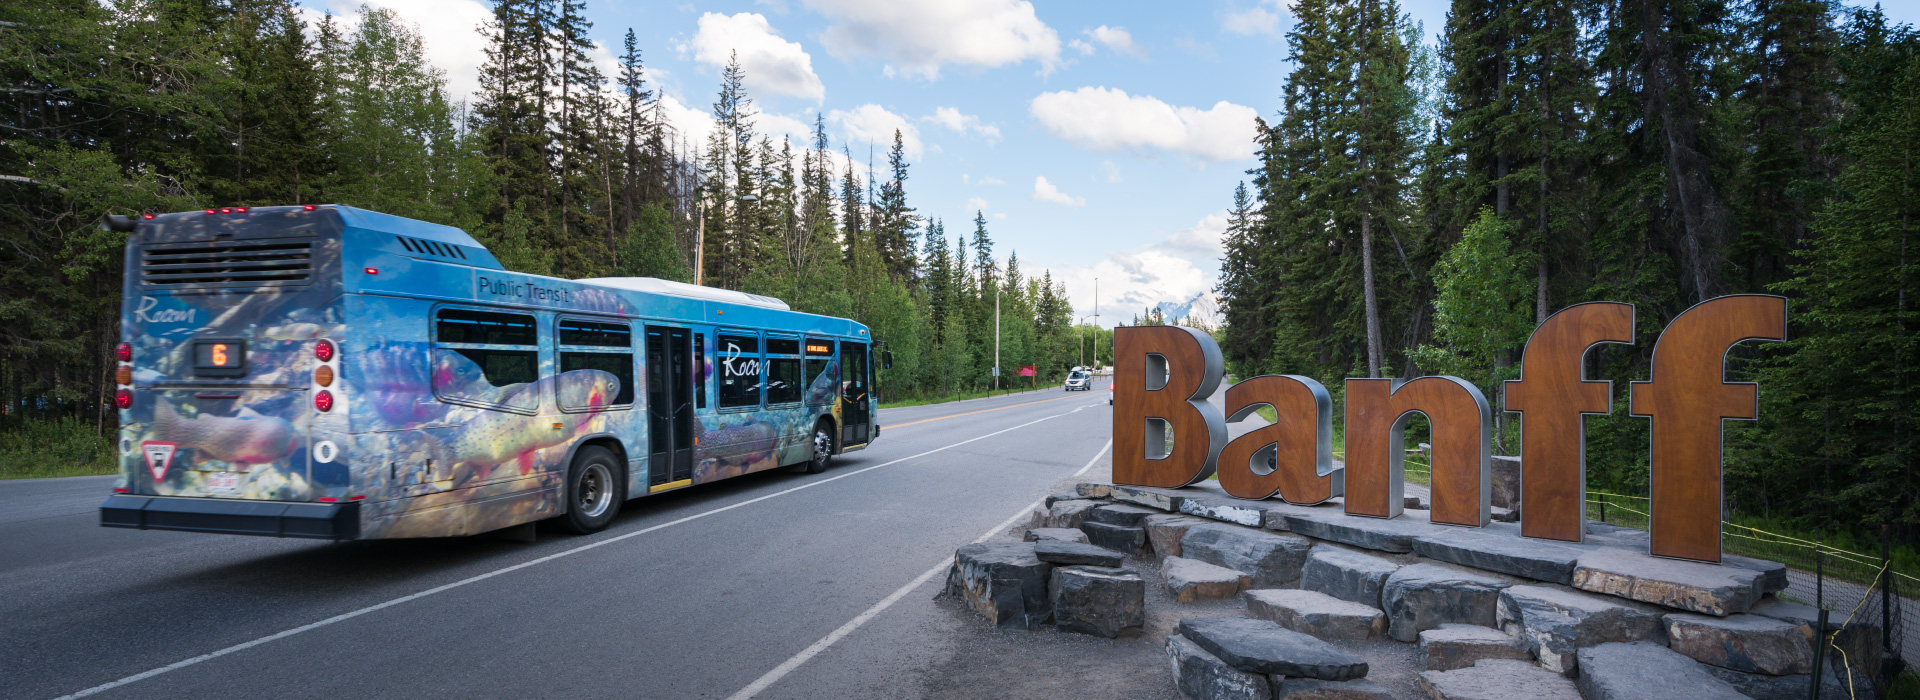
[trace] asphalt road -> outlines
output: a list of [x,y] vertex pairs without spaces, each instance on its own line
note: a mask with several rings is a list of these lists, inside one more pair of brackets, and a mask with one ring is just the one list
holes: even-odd
[[927,576],[959,547],[990,533],[1090,464],[1104,477],[1111,415],[1104,382],[1094,392],[1064,393],[1058,390],[882,411],[883,434],[872,448],[839,457],[824,474],[763,473],[629,502],[613,528],[587,537],[542,531],[534,544],[486,537],[339,543],[99,528],[95,509],[110,489],[110,477],[0,482],[0,698],[52,698],[87,692],[97,698],[510,697],[730,698],[751,687],[762,697],[931,697],[951,693],[930,670],[955,666],[954,619],[931,601],[943,575]]

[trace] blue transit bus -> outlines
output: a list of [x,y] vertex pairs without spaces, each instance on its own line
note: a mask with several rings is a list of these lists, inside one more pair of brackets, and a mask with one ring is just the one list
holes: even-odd
[[879,434],[872,377],[878,353],[866,327],[850,320],[795,312],[778,299],[648,278],[561,279],[506,271],[489,251],[459,229],[342,206],[226,207],[110,220],[109,227],[128,232],[121,337],[117,353],[120,476],[100,510],[102,526],[332,539],[464,536],[545,520],[582,534],[605,528],[629,499],[782,466],[821,472],[835,455],[865,447]]

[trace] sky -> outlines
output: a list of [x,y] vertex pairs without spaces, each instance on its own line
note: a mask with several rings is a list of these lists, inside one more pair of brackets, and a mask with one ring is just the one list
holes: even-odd
[[[817,115],[825,115],[833,149],[849,148],[858,167],[883,170],[894,130],[902,131],[909,160],[908,200],[923,216],[944,221],[948,235],[971,234],[975,212],[984,213],[999,258],[1018,252],[1023,274],[1047,270],[1066,284],[1078,317],[1097,313],[1103,326],[1120,325],[1158,302],[1186,303],[1214,287],[1232,190],[1253,165],[1254,116],[1275,120],[1286,72],[1284,33],[1292,24],[1284,0],[1199,0],[1181,3],[1068,2],[1035,4],[1021,0],[732,0],[720,2],[588,2],[596,59],[610,77],[627,29],[634,31],[652,86],[665,96],[670,120],[695,144],[703,143],[723,64],[737,51],[761,132],[803,143]],[[420,29],[432,60],[457,98],[474,92],[486,42],[476,28],[489,17],[484,0],[365,0],[370,6],[391,8]],[[1444,23],[1447,0],[1406,0],[1402,8],[1433,37]],[[315,9],[350,18],[364,0],[306,0]],[[1885,11],[1896,22],[1920,22],[1920,3],[1893,3]]]

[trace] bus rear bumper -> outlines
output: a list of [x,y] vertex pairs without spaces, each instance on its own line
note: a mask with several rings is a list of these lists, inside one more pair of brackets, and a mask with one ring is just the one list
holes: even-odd
[[358,538],[360,528],[359,503],[308,503],[138,496],[116,494],[109,497],[99,506],[102,527],[187,531],[264,536],[341,540]]

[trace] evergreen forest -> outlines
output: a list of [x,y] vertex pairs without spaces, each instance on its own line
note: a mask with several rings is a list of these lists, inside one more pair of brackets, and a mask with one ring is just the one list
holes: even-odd
[[797,310],[856,319],[870,326],[894,359],[878,380],[884,401],[924,398],[988,389],[997,343],[1005,388],[1019,366],[1035,365],[1038,384],[1056,383],[1083,355],[1065,289],[1048,271],[1022,270],[1017,252],[996,250],[984,216],[953,224],[920,217],[908,200],[909,165],[898,134],[881,164],[829,140],[823,120],[804,144],[757,131],[754,104],[737,61],[724,70],[710,109],[715,127],[703,144],[668,123],[631,29],[615,51],[618,74],[606,75],[590,60],[583,0],[495,0],[482,32],[488,42],[478,92],[465,101],[449,97],[444,73],[429,62],[414,21],[388,10],[362,9],[352,23],[329,14],[312,23],[288,0],[50,0],[0,6],[0,316],[0,453],[43,459],[106,462],[114,415],[109,403],[126,235],[102,230],[101,217],[219,207],[338,203],[459,227],[486,245],[511,270],[568,278],[648,276],[680,281],[705,284],[782,298]]
[[1811,0],[1455,0],[1435,43],[1391,0],[1297,0],[1286,43],[1291,72],[1275,78],[1285,107],[1259,126],[1259,164],[1235,193],[1218,291],[1224,310],[1223,349],[1236,375],[1283,373],[1315,377],[1339,397],[1342,378],[1454,374],[1477,384],[1497,411],[1496,454],[1518,454],[1516,414],[1499,414],[1501,381],[1517,378],[1519,352],[1537,322],[1568,305],[1605,299],[1637,307],[1637,344],[1600,346],[1589,354],[1587,377],[1613,381],[1614,411],[1586,420],[1589,488],[1643,496],[1647,490],[1648,420],[1627,416],[1627,382],[1647,380],[1655,339],[1672,318],[1702,300],[1733,293],[1777,294],[1790,299],[1789,341],[1741,344],[1728,356],[1729,380],[1760,383],[1760,419],[1725,422],[1728,518],[1779,522],[1804,531],[1878,534],[1884,524],[1909,541],[1920,518],[1916,386],[1920,341],[1913,296],[1920,277],[1920,35],[1876,11]]

